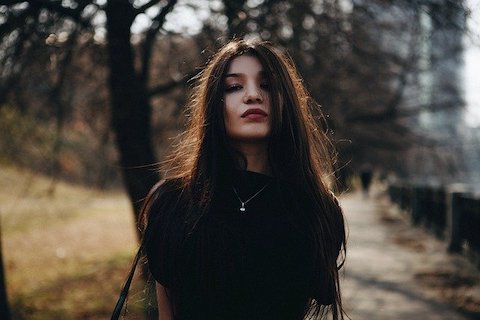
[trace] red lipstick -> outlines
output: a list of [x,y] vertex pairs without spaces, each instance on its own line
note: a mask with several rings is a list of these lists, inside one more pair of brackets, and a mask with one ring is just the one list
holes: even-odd
[[252,118],[262,118],[267,116],[267,113],[264,111],[260,109],[256,108],[252,109],[249,109],[244,112],[241,116],[243,118],[247,118],[245,117]]

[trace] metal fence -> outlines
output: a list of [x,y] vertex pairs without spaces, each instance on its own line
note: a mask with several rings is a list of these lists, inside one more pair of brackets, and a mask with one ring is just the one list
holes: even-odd
[[388,191],[390,200],[410,215],[412,223],[423,227],[430,231],[438,238],[448,242],[449,251],[454,252],[460,252],[468,255],[479,268],[480,266],[480,195],[467,192],[465,187],[457,185],[443,187],[439,187],[419,185],[414,185],[406,183],[397,183],[389,185]]

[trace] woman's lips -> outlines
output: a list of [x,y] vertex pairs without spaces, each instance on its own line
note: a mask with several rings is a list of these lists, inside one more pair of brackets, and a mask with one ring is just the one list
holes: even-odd
[[244,112],[241,116],[242,118],[255,119],[260,119],[264,118],[268,116],[266,112],[260,109],[256,108],[254,109],[249,109]]

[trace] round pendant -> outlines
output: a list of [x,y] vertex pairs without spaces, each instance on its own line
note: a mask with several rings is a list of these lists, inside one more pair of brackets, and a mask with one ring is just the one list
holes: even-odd
[[241,212],[245,212],[247,210],[243,207],[241,207],[240,210]]

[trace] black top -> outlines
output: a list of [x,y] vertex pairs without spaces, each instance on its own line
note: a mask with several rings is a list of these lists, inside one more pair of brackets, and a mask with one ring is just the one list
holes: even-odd
[[[171,290],[176,319],[185,320],[208,319],[228,319],[232,320],[251,319],[302,319],[312,297],[322,304],[332,303],[330,292],[316,276],[322,270],[316,270],[311,242],[296,219],[303,210],[308,210],[301,199],[301,191],[289,189],[287,184],[265,175],[247,171],[238,171],[231,180],[213,200],[209,212],[203,217],[175,255],[164,246],[174,237],[173,232],[187,232],[178,227],[184,219],[181,211],[168,217],[163,213],[158,202],[165,204],[175,202],[181,192],[172,188],[157,198],[151,210],[147,230],[148,240],[146,244],[146,251],[150,269],[156,281]],[[235,194],[233,185],[244,202],[265,186],[261,192],[245,204],[245,212],[240,211],[241,202]]]

